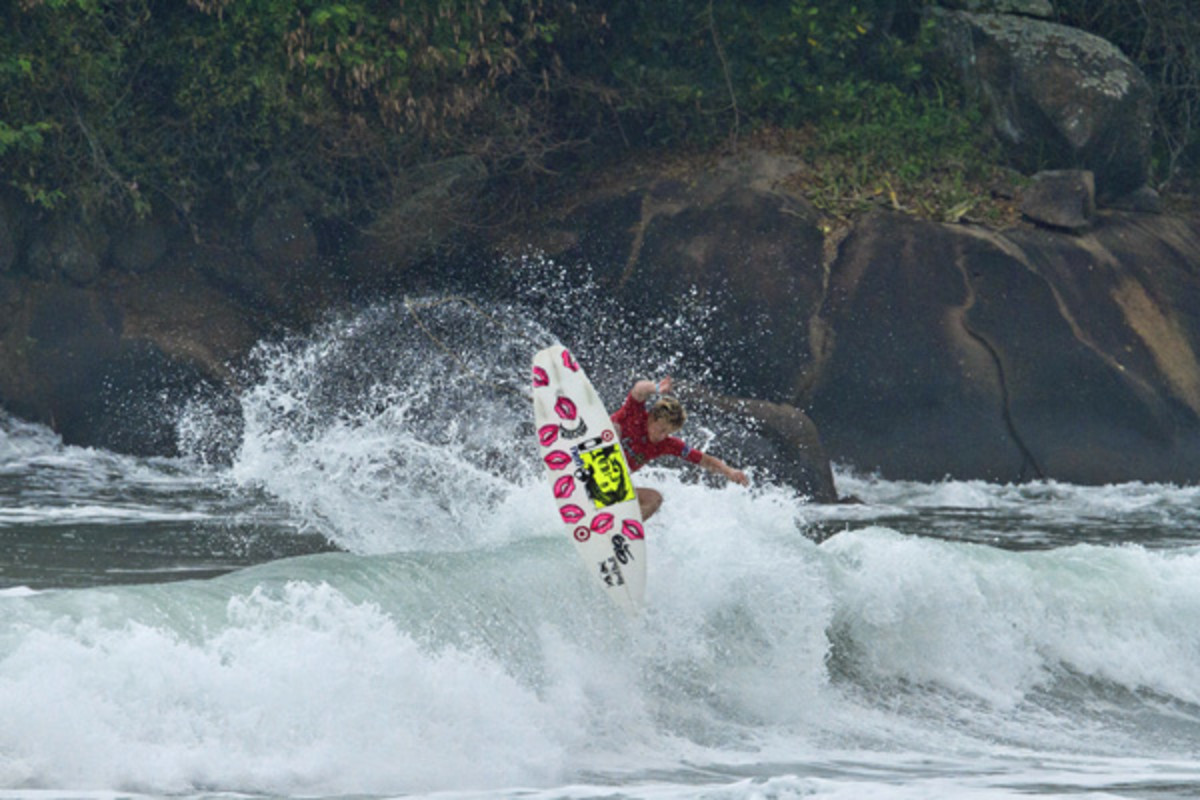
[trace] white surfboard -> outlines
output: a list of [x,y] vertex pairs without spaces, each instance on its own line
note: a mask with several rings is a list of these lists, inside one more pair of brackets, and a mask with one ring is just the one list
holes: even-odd
[[628,465],[609,415],[586,374],[566,348],[558,345],[539,351],[533,358],[534,419],[540,452],[559,517],[585,565],[611,600],[630,614],[636,614],[644,605],[646,576],[646,555],[643,524]]

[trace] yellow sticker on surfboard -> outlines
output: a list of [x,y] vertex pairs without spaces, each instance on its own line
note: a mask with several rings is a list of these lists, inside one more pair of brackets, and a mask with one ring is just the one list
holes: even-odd
[[608,444],[577,453],[585,472],[585,487],[588,495],[598,510],[614,504],[635,499],[635,492],[630,474],[620,443]]

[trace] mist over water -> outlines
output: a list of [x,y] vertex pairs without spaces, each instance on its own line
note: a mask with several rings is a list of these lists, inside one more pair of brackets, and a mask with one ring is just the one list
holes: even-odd
[[[337,316],[309,335],[260,346],[238,397],[243,425],[229,465],[200,458],[228,429],[199,401],[181,418],[194,458],[138,459],[64,446],[49,431],[0,416],[0,534],[7,545],[0,594],[0,763],[0,796],[39,791],[179,795],[543,797],[1180,797],[1200,787],[1200,565],[1195,487],[893,482],[838,470],[839,489],[864,500],[855,506],[810,505],[751,468],[754,488],[709,485],[690,470],[656,466],[638,473],[668,498],[648,530],[648,611],[631,621],[599,594],[561,531],[539,470],[525,386],[531,352],[557,338],[572,347],[610,405],[618,402],[636,374],[670,374],[719,384],[719,360],[696,360],[694,338],[705,334],[702,304],[691,296],[643,337],[613,337],[625,323],[617,310],[588,304],[587,277],[557,275],[554,263],[535,259],[508,267],[537,273],[526,285],[559,287],[563,313],[540,316],[533,291],[505,306],[446,296],[414,298]],[[735,446],[736,428],[728,420],[693,420],[685,433],[702,447]]]

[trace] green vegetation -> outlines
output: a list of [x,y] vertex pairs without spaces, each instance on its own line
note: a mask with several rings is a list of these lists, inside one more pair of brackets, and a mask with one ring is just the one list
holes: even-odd
[[[466,156],[482,166],[492,192],[517,194],[549,172],[572,174],[632,150],[739,146],[752,139],[772,141],[808,158],[808,190],[835,217],[878,201],[942,219],[980,213],[994,168],[975,112],[929,70],[930,32],[920,21],[924,0],[654,0],[419,0],[404,3],[376,0],[18,0],[0,9],[0,179],[38,207],[75,208],[109,220],[169,212],[191,221],[288,197],[331,219],[365,225],[404,200],[420,167]],[[1200,35],[1143,27],[1141,51],[1162,81],[1179,81],[1165,100],[1164,174],[1177,174],[1199,136],[1189,125],[1196,101],[1195,62],[1180,62],[1179,46],[1192,58]],[[1119,28],[1119,17],[1078,21]],[[1146,0],[1141,6],[1188,3],[1192,0]]]
[[893,85],[864,86],[855,113],[839,115],[784,138],[792,143],[784,149],[800,154],[811,167],[803,177],[806,191],[817,207],[833,217],[842,218],[878,204],[926,218],[952,222],[967,218],[1002,226],[1012,222],[1016,214],[1006,192],[994,198],[992,188],[1012,185],[1016,178],[996,162],[978,110],[956,107],[937,95],[906,94]]

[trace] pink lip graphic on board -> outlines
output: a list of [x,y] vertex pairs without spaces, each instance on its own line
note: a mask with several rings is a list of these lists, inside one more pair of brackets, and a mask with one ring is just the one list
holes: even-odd
[[569,497],[573,492],[575,488],[575,481],[573,477],[569,475],[564,475],[557,479],[554,484],[554,493],[555,497],[561,499]]
[[560,514],[563,520],[570,524],[578,522],[586,516],[586,512],[578,506],[573,504],[568,504],[560,508]]
[[555,405],[555,411],[560,417],[566,420],[574,420],[577,415],[577,408],[574,402],[566,397],[559,397]]
[[538,431],[538,439],[542,447],[549,447],[557,440],[559,429],[558,425],[550,424],[541,427]]
[[635,520],[627,519],[622,522],[622,531],[628,538],[640,540],[644,538],[644,530],[642,524]]
[[538,366],[533,366],[533,385],[535,388],[549,386],[549,379],[548,375],[544,369]]
[[578,363],[576,362],[570,352],[564,349],[561,354],[563,365],[567,368],[573,371],[578,371],[579,369]]
[[548,467],[553,470],[560,470],[572,463],[571,456],[564,451],[558,450],[545,455],[544,460]]
[[601,513],[595,517],[591,523],[591,529],[598,534],[606,534],[613,528],[614,522],[613,515],[608,513]]

